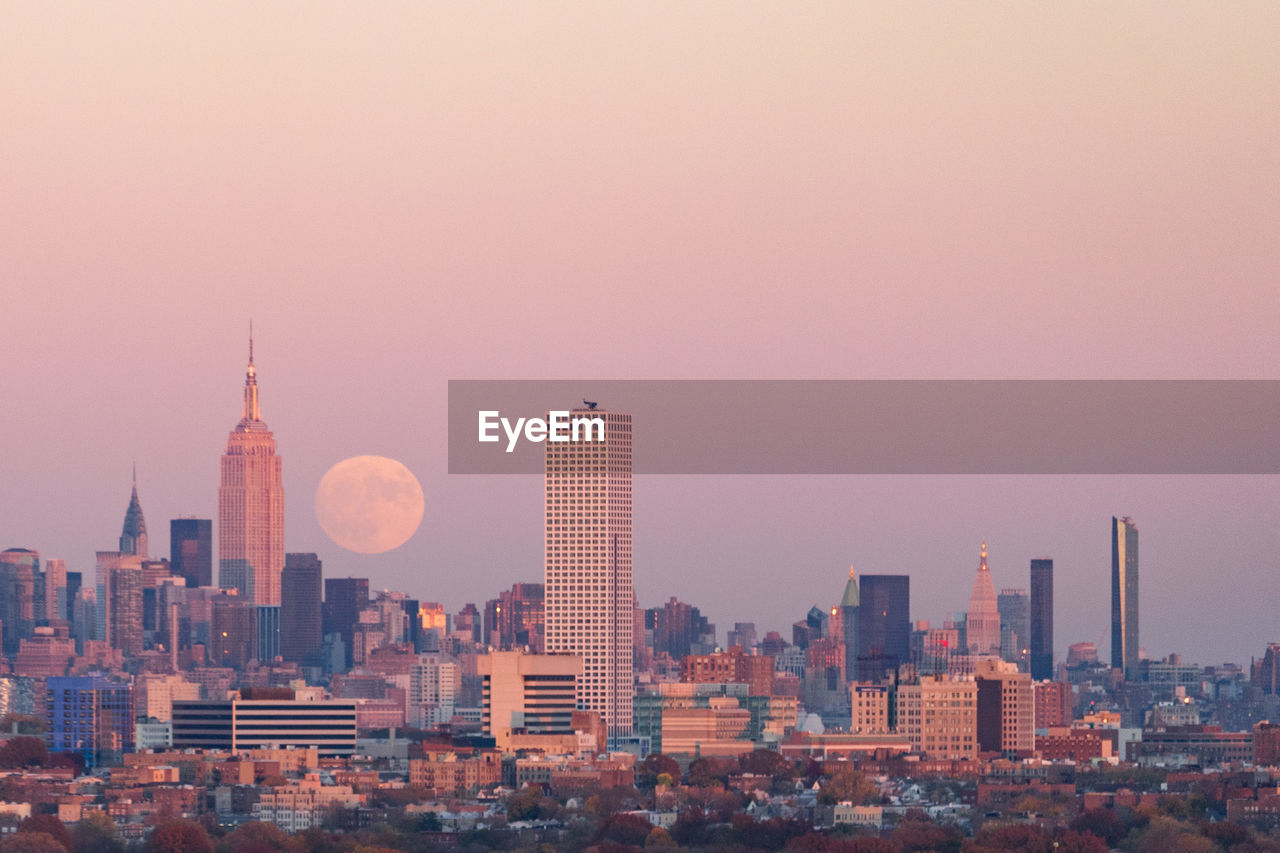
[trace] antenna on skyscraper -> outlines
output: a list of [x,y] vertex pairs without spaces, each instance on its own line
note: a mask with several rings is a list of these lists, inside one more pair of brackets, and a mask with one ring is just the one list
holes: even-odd
[[249,364],[252,365],[254,360],[253,345],[253,322],[251,317],[250,321],[249,338]]

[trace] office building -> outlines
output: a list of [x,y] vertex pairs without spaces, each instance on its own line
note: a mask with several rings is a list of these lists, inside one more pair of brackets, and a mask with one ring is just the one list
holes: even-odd
[[576,655],[545,655],[525,654],[515,650],[480,656],[477,660],[477,670],[482,682],[482,717],[485,734],[494,737],[498,749],[508,749],[514,735],[572,735],[572,722],[576,707],[576,683],[581,673],[582,659]]
[[123,559],[109,568],[107,573],[108,623],[107,639],[111,647],[119,650],[127,657],[137,656],[143,650],[144,610],[144,599],[143,590],[144,572],[136,557]]
[[920,677],[916,680],[898,685],[896,691],[895,725],[897,733],[907,738],[913,751],[931,759],[950,760],[972,760],[978,757],[978,686],[972,676],[935,675]]
[[600,410],[592,404],[573,411],[572,418],[589,419],[603,426],[603,437],[593,428],[590,440],[545,443],[545,647],[547,652],[580,655],[584,661],[578,684],[578,707],[601,714],[611,738],[631,734],[634,685],[634,597],[632,575],[632,416]]
[[421,654],[409,667],[409,689],[406,702],[407,717],[411,726],[425,729],[450,722],[454,716],[458,694],[461,687],[461,671],[457,662],[441,654]]
[[251,335],[241,419],[231,433],[222,459],[219,499],[219,584],[223,589],[236,590],[242,599],[259,610],[255,612],[255,650],[260,660],[269,661],[279,653],[279,610],[284,559],[284,495],[281,457],[277,455],[275,438],[261,417]]
[[1031,559],[1030,568],[1031,587],[1030,602],[1030,670],[1033,680],[1039,681],[1051,679],[1053,675],[1053,560],[1049,558]]
[[969,654],[999,656],[1001,650],[1000,619],[997,597],[987,562],[987,552],[986,543],[982,542],[979,566],[976,573],[966,618],[966,633]]
[[751,696],[769,696],[773,694],[775,665],[773,656],[749,654],[740,646],[734,646],[726,651],[700,655],[688,655],[681,660],[681,682],[706,684],[715,683],[742,683],[747,685]]
[[324,598],[322,610],[323,635],[337,635],[341,637],[346,653],[345,667],[349,668],[352,663],[352,650],[355,629],[359,622],[361,612],[369,606],[369,587],[368,578],[324,578]]
[[236,751],[270,748],[317,748],[320,758],[350,756],[356,747],[356,700],[298,699],[293,690],[286,688],[243,688],[224,701],[173,701],[172,706],[173,748],[178,749],[216,749]]
[[1030,644],[1029,638],[1030,604],[1027,592],[1022,589],[1002,589],[997,598],[997,604],[1001,628],[1001,644],[1000,655],[1003,660],[1017,664],[1022,671],[1029,671]]
[[11,657],[17,654],[21,639],[33,637],[35,623],[35,579],[40,567],[40,559],[38,551],[22,548],[10,548],[0,553],[0,630],[2,634],[4,655]]
[[1130,517],[1112,517],[1112,594],[1111,617],[1111,665],[1113,669],[1122,669],[1125,680],[1136,680],[1138,676],[1139,646],[1139,602],[1138,529]]
[[173,575],[185,578],[186,587],[208,587],[213,585],[212,520],[187,517],[170,520],[170,570]]
[[997,754],[1010,759],[1030,757],[1034,751],[1035,718],[1034,713],[1034,689],[1029,673],[1018,672],[1015,665],[996,660],[983,660],[976,663],[975,679],[977,686],[977,724],[978,748],[981,753]]
[[282,577],[281,634],[281,657],[286,661],[301,663],[309,662],[318,654],[322,639],[322,603],[321,599],[322,563],[315,553],[288,553],[286,557]]
[[909,661],[911,628],[909,616],[910,606],[910,578],[906,575],[871,575],[862,575],[859,586],[858,641],[858,681],[876,683],[884,679],[889,672],[895,672],[900,665]]
[[42,613],[36,613],[37,621],[43,620],[47,622],[66,621],[70,620],[69,609],[69,600],[67,592],[67,572],[65,560],[52,558],[45,561],[43,574],[44,580],[44,608]]

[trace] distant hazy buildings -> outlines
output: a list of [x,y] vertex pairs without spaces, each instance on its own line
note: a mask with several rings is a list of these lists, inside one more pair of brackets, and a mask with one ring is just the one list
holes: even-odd
[[600,418],[606,427],[603,441],[546,442],[545,460],[545,651],[581,655],[584,663],[578,691],[578,706],[601,714],[611,737],[631,734],[634,687],[634,602],[632,569],[632,420],[629,414],[599,410],[592,404],[573,412],[574,417]]
[[3,635],[3,651],[6,656],[12,656],[18,653],[20,640],[33,636],[35,613],[35,579],[40,567],[40,557],[38,551],[22,548],[10,548],[0,553],[0,625]]
[[1053,560],[1048,558],[1031,559],[1030,566],[1031,589],[1030,598],[1030,671],[1034,681],[1046,680],[1053,678],[1053,605]]
[[247,602],[255,607],[255,638],[258,658],[269,661],[278,653],[281,580],[284,563],[284,496],[281,457],[277,456],[274,436],[261,418],[251,338],[241,420],[230,434],[222,461],[219,494],[219,582],[222,588],[236,591]]
[[981,546],[979,567],[976,573],[969,603],[966,621],[966,631],[969,653],[973,655],[999,655],[1001,650],[1000,619],[997,596],[987,563],[987,551],[985,541]]
[[1125,679],[1136,679],[1139,657],[1139,598],[1138,529],[1132,519],[1126,516],[1121,518],[1112,517],[1112,563],[1111,662],[1113,668],[1123,670]]
[[1001,589],[997,599],[1001,629],[1001,659],[1017,664],[1022,671],[1029,670],[1029,634],[1030,606],[1027,592],[1022,589]]
[[207,587],[213,585],[212,558],[212,519],[180,518],[170,520],[170,562],[172,574],[184,578],[188,587]]

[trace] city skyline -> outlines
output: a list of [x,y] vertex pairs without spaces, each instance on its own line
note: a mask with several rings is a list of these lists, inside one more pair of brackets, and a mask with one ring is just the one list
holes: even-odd
[[[565,16],[392,5],[376,16],[334,6],[292,11],[233,3],[230,11],[15,7],[6,34],[4,98],[15,132],[0,140],[0,192],[15,227],[5,230],[8,417],[0,423],[1,543],[38,549],[92,578],[95,551],[116,548],[121,497],[135,459],[155,554],[164,553],[164,518],[217,518],[214,458],[223,450],[246,320],[256,320],[260,361],[270,366],[269,419],[287,457],[287,550],[318,553],[328,571],[462,602],[541,577],[540,483],[450,477],[439,449],[447,428],[445,383],[451,378],[1273,378],[1280,359],[1280,256],[1273,237],[1280,218],[1280,94],[1271,42],[1280,20],[1275,4],[1190,4],[1170,10],[981,6],[923,12],[913,6],[816,3],[801,9],[699,9],[661,3],[639,14],[592,9]],[[636,590],[646,606],[676,593],[722,626],[835,601],[846,568],[915,576],[914,616],[938,620],[963,605],[972,577],[972,549],[987,538],[996,587],[1024,588],[1029,558],[1055,558],[1055,643],[1109,642],[1108,543],[1097,532],[1114,513],[1141,518],[1144,532],[1143,643],[1154,652],[1246,661],[1275,623],[1260,595],[1279,566],[1278,478],[636,478],[636,529],[662,532],[636,542]],[[399,459],[420,478],[428,503],[421,531],[404,548],[378,559],[349,555],[327,544],[311,510],[316,483],[333,463],[364,452]],[[600,348],[561,347],[558,335],[569,328],[608,338]]]

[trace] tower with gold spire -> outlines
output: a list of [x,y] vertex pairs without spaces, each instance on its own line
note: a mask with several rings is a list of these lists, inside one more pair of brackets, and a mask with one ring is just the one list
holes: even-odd
[[278,654],[281,581],[284,564],[284,495],[281,457],[277,455],[275,438],[261,417],[251,326],[249,341],[249,355],[243,394],[242,417],[230,434],[222,460],[219,494],[219,584],[223,589],[232,590],[256,607],[256,646],[258,660],[270,661]]
[[971,595],[966,620],[966,632],[970,655],[999,655],[1001,648],[1001,634],[997,595],[995,589],[987,562],[987,546],[983,541],[980,553],[980,560]]

